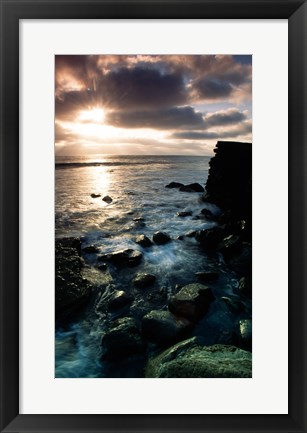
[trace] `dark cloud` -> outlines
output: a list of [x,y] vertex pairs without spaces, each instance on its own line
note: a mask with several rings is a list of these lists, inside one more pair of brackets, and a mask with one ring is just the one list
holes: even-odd
[[163,73],[156,69],[141,67],[123,68],[110,72],[102,77],[98,87],[103,103],[111,107],[130,109],[146,109],[154,107],[167,107],[185,103],[187,99],[187,91],[185,87],[183,76],[178,73]]
[[112,112],[108,114],[106,119],[108,123],[118,127],[127,128],[148,128],[163,129],[190,128],[192,127],[198,129],[204,127],[204,122],[201,113],[197,113],[192,107],[186,106],[188,107],[177,107],[166,109],[147,111],[128,111]]
[[221,126],[239,123],[245,120],[246,120],[246,113],[242,112],[235,108],[230,109],[206,115],[204,119],[206,127],[207,128],[214,126]]
[[234,138],[251,134],[252,130],[252,124],[250,120],[248,120],[237,127],[233,129],[229,130],[216,132],[206,131],[188,131],[180,132],[172,134],[172,138],[188,140],[194,140],[215,139],[230,138]]
[[71,121],[75,120],[77,113],[82,110],[88,110],[97,106],[98,103],[96,94],[94,92],[84,89],[86,90],[75,91],[69,91],[62,94],[61,97],[56,97],[55,102],[55,113],[56,119],[61,120]]
[[207,99],[211,100],[223,98],[230,96],[233,90],[231,83],[222,79],[211,77],[207,77],[200,79],[194,83],[192,87],[198,100]]
[[172,134],[172,137],[178,139],[194,140],[213,139],[220,137],[218,136],[220,135],[215,132],[206,132],[188,131],[183,131],[185,132],[180,132]]

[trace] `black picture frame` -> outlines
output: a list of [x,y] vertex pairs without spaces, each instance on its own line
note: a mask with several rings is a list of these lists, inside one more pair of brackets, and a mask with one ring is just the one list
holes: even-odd
[[[280,432],[306,432],[306,336],[306,143],[307,132],[306,85],[307,3],[301,0],[172,0],[161,1],[129,0],[65,0],[61,1],[25,0],[0,0],[1,12],[1,163],[0,254],[1,297],[0,301],[1,339],[1,373],[0,432],[172,432]],[[289,35],[289,229],[289,415],[105,415],[19,415],[19,19],[90,19],[94,18],[179,19],[287,19]]]

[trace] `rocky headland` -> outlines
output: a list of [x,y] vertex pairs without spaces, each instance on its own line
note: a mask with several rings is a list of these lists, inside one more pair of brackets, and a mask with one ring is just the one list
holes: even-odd
[[[173,237],[171,233],[155,232],[149,237],[140,233],[135,238],[135,248],[124,249],[102,254],[98,245],[89,245],[85,238],[65,238],[55,240],[56,264],[55,288],[56,326],[65,327],[87,314],[97,314],[101,317],[100,360],[104,364],[108,377],[252,377],[252,316],[251,312],[252,234],[252,143],[225,142],[219,141],[215,149],[215,156],[211,159],[207,182],[204,186],[195,183],[184,185],[175,179],[165,186],[171,190],[177,189],[183,193],[195,194],[197,203],[202,202],[204,206],[200,213],[194,217],[211,223],[210,227]],[[153,246],[161,248],[170,242],[182,242],[183,249],[187,240],[193,238],[200,257],[209,257],[211,265],[207,270],[201,267],[188,284],[174,285],[171,292],[161,285],[159,275],[150,274],[143,269],[144,257]],[[234,281],[232,289],[223,286],[223,274],[231,272]],[[178,211],[178,218],[189,218],[195,213],[191,211]],[[218,212],[212,211],[211,204],[217,205]],[[92,198],[97,199],[101,195],[92,193]],[[113,198],[107,197],[109,203]]]

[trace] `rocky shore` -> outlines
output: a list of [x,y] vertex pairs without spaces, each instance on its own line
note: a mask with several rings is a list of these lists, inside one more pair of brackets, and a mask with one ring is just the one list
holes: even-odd
[[[194,217],[212,225],[193,232],[185,233],[175,238],[169,233],[158,231],[149,236],[140,233],[134,238],[135,248],[120,249],[102,255],[98,245],[89,245],[86,238],[58,238],[55,245],[56,257],[55,299],[56,327],[63,327],[85,315],[99,312],[101,318],[100,360],[106,367],[108,377],[193,377],[197,378],[214,377],[252,377],[252,304],[251,300],[252,246],[252,186],[251,181],[252,159],[252,143],[218,142],[215,149],[215,156],[211,159],[208,178],[205,186],[195,183],[184,185],[173,180],[165,186],[171,195],[175,188],[183,193],[195,194],[195,203],[203,202],[204,208],[196,215],[193,209],[178,211],[178,218]],[[160,282],[160,275],[146,272],[143,266],[145,257],[153,247],[162,247],[173,242],[181,242],[183,249],[189,240],[193,238],[200,257],[209,257],[212,265],[204,270],[202,266],[188,284],[174,285],[170,293]],[[224,275],[227,271],[233,276],[231,288],[223,286]],[[92,199],[101,199],[99,194],[91,193]],[[139,219],[138,224],[146,224]],[[217,206],[213,212],[212,204]]]

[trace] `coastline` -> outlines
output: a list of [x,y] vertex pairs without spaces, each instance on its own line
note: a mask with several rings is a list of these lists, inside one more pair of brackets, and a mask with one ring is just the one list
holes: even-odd
[[[142,234],[135,237],[135,247],[113,251],[107,254],[100,254],[96,245],[84,245],[82,238],[56,240],[56,316],[58,329],[68,329],[71,323],[84,317],[88,308],[94,310],[107,319],[101,328],[100,349],[101,359],[96,361],[104,364],[104,377],[188,377],[252,377],[251,364],[252,332],[251,307],[251,143],[218,142],[214,156],[210,162],[209,174],[205,189],[197,183],[185,185],[165,185],[169,191],[181,189],[182,193],[195,195],[195,203],[205,205],[197,217],[212,223],[212,227],[184,234],[174,239],[171,233],[154,233],[151,238]],[[144,257],[151,248],[181,242],[183,249],[190,238],[196,240],[199,258],[207,257],[210,264],[205,270],[201,265],[189,284],[177,284],[170,293],[163,287],[159,287],[159,276],[141,271]],[[227,271],[236,283],[231,290],[220,290]],[[127,285],[121,284],[121,275],[126,274],[130,275],[133,270],[134,276]],[[182,210],[177,213],[178,218],[190,217],[189,211]],[[208,209],[212,204],[219,206],[219,210],[215,213]],[[141,228],[144,221],[140,218],[135,223]],[[99,287],[92,283],[97,281],[97,274],[100,282]],[[94,198],[105,200],[107,196]],[[143,296],[143,306],[139,302]],[[68,344],[75,345],[72,339]],[[103,319],[96,326],[101,326]]]

